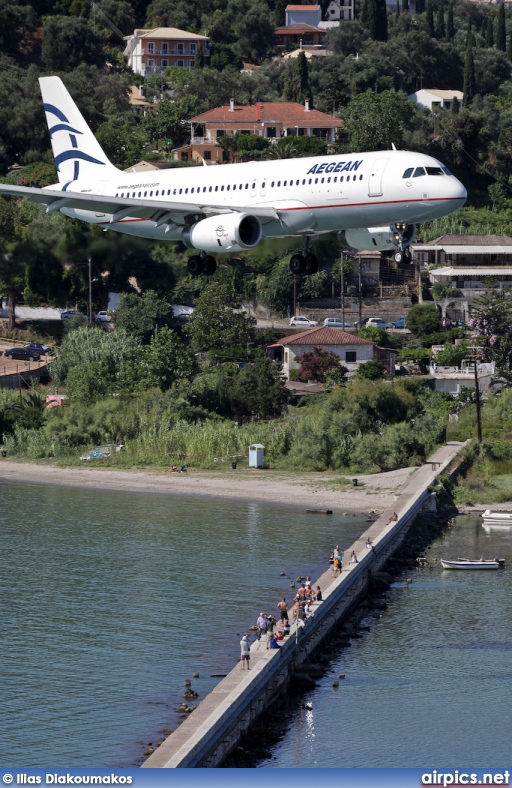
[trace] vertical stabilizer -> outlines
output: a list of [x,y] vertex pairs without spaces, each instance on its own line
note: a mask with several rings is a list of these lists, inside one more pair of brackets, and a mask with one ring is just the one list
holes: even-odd
[[117,170],[109,161],[60,78],[55,76],[40,78],[39,80],[50,137],[58,175],[59,182],[68,185],[75,180],[99,181]]

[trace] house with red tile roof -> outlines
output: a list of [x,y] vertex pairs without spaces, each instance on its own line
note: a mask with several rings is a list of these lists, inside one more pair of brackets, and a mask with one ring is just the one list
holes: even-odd
[[308,100],[304,105],[291,102],[258,102],[253,105],[236,105],[233,98],[228,105],[215,108],[190,119],[191,129],[191,143],[174,151],[174,159],[204,161],[208,163],[231,162],[230,152],[222,150],[218,143],[219,138],[225,135],[244,134],[257,135],[276,142],[282,137],[291,136],[316,136],[328,142],[334,142],[336,133],[342,126],[342,121],[338,118],[311,108]]
[[311,352],[315,346],[333,352],[340,357],[340,363],[350,371],[356,370],[361,363],[374,359],[375,355],[375,343],[339,329],[320,326],[315,328],[286,337],[267,347],[271,358],[280,362],[287,380],[290,375],[290,370],[300,368],[299,357],[305,352]]

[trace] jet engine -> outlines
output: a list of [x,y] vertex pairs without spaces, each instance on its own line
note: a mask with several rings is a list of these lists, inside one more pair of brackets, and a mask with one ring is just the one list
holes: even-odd
[[254,247],[260,242],[262,235],[262,228],[260,220],[251,214],[230,213],[206,218],[183,230],[182,239],[185,246],[211,253],[225,251],[236,252]]
[[412,243],[416,230],[416,225],[390,225],[390,226],[355,229],[349,229],[341,233],[342,243],[352,248],[360,250],[368,250],[372,249],[385,250],[402,250]]

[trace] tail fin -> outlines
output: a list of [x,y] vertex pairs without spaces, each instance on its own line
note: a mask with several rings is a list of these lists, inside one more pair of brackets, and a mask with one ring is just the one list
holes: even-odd
[[79,179],[95,180],[100,181],[117,169],[109,161],[60,78],[53,76],[39,79],[40,87],[56,166],[60,183],[68,184]]

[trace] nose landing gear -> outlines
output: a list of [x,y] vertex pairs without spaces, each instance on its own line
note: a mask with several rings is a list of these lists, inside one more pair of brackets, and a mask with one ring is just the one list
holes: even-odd
[[198,276],[202,274],[209,276],[213,275],[216,271],[217,265],[216,261],[214,257],[203,252],[198,255],[194,255],[189,258],[187,262],[187,268],[190,275],[194,276]]

